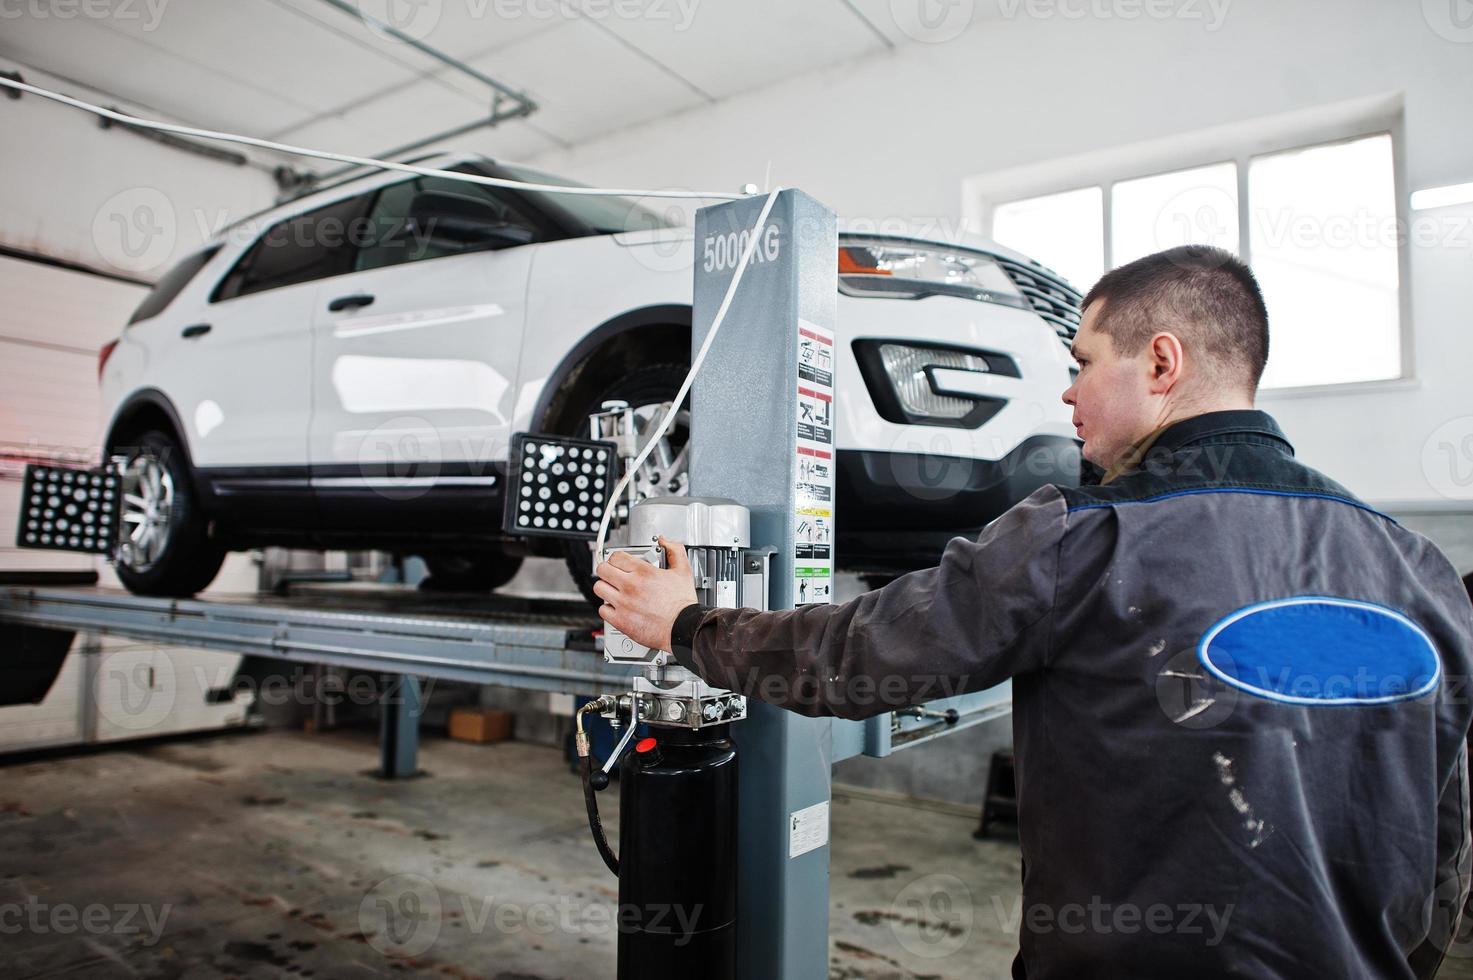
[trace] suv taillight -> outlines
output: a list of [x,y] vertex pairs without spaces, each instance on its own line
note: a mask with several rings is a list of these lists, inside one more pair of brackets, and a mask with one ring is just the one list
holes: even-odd
[[98,358],[98,379],[100,381],[107,362],[113,352],[119,343],[118,338],[106,343],[100,348]]

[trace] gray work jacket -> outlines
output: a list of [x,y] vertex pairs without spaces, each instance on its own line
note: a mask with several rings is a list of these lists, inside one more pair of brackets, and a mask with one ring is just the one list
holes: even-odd
[[1473,712],[1466,687],[1473,650],[1473,607],[1449,561],[1430,541],[1361,503],[1347,489],[1301,463],[1273,419],[1259,411],[1226,411],[1179,421],[1162,432],[1138,467],[1103,486],[1044,486],[987,526],[976,541],[953,538],[936,568],[914,572],[847,602],[773,612],[687,607],[673,629],[675,658],[707,681],[805,714],[863,718],[917,702],[984,689],[1011,677],[1024,885],[1018,932],[1027,977],[1427,977],[1435,970],[1467,892],[1469,857],[1466,741]]

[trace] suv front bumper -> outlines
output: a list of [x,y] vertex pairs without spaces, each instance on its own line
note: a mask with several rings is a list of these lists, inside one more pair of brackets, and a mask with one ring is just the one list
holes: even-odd
[[1079,440],[1044,434],[1029,439],[999,460],[925,454],[846,450],[837,452],[836,548],[840,566],[851,571],[882,574],[903,573],[937,564],[948,540],[957,536],[975,538],[985,525],[1044,484],[1078,485],[1080,477]]

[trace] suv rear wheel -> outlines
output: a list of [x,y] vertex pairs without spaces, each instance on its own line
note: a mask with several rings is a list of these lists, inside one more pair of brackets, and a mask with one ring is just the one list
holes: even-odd
[[192,595],[208,586],[218,572],[226,552],[208,539],[208,523],[198,504],[190,468],[182,448],[172,436],[154,429],[143,433],[129,450],[122,478],[121,538],[115,569],[120,580],[134,594],[180,597]]
[[[689,371],[688,364],[655,364],[635,370],[611,385],[596,397],[589,399],[576,419],[577,430],[562,434],[586,437],[587,417],[602,410],[603,403],[616,400],[626,402],[634,408],[642,449],[648,434],[658,426]],[[690,417],[688,402],[682,408],[674,424],[633,480],[638,500],[656,496],[689,494],[689,447]],[[590,542],[576,540],[563,542],[569,572],[585,597],[596,606],[603,602],[593,593],[592,548]],[[611,522],[607,541],[612,544],[624,543],[622,522],[616,516]]]

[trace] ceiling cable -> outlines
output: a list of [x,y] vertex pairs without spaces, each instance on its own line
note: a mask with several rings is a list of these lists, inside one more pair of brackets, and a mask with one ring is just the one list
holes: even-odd
[[546,184],[444,170],[295,146],[259,138],[138,118],[0,75],[0,87],[28,93],[86,111],[127,126],[183,136],[241,144],[286,154],[333,161],[359,166],[533,192],[586,196],[604,196],[736,200],[747,196],[742,193],[669,189],[651,189],[601,188]]

